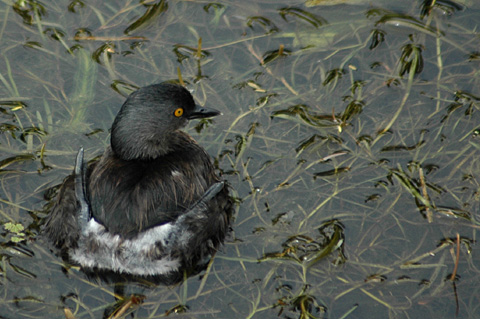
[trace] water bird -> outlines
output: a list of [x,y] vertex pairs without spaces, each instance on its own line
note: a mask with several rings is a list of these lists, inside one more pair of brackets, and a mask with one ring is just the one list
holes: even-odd
[[207,118],[219,115],[219,111],[198,106],[189,91],[180,85],[164,83],[143,87],[129,95],[116,117],[111,128],[110,143],[99,160],[86,166],[84,159],[84,150],[80,149],[77,155],[74,173],[66,178],[60,187],[52,209],[46,218],[43,231],[50,240],[75,263],[90,271],[104,271],[137,276],[162,276],[166,278],[181,278],[183,274],[206,264],[215,253],[229,231],[233,208],[228,186],[216,175],[210,156],[194,139],[180,129],[193,119]]

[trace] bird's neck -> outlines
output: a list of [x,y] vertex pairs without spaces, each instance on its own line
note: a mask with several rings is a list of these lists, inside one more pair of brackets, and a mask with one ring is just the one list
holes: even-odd
[[152,160],[166,155],[173,151],[179,144],[181,137],[184,133],[180,131],[174,131],[167,134],[163,134],[160,136],[156,135],[148,137],[139,138],[134,136],[118,137],[112,135],[111,140],[111,147],[114,153],[120,158],[127,161],[134,160]]
[[134,138],[128,137],[123,140],[120,140],[112,135],[111,142],[111,147],[116,156],[126,161],[137,160],[152,160],[169,154],[191,143],[197,143],[189,136],[184,132],[178,130],[161,135],[161,137],[156,136],[140,138]]

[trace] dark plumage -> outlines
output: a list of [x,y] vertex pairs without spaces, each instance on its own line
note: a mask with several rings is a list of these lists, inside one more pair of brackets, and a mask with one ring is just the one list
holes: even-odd
[[233,210],[227,187],[216,175],[209,155],[190,136],[179,130],[191,119],[215,116],[220,112],[196,106],[189,92],[181,86],[170,84],[157,84],[142,88],[130,95],[119,112],[112,126],[111,135],[111,144],[100,159],[86,168],[83,163],[83,149],[79,153],[74,174],[66,178],[59,191],[56,202],[46,219],[44,231],[57,247],[67,252],[71,260],[88,269],[96,269],[136,275],[149,275],[176,276],[185,270],[189,271],[201,264],[206,263],[223,241],[228,231]]

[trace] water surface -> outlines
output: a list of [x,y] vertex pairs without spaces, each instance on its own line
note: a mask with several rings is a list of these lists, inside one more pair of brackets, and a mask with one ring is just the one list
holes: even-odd
[[[432,8],[427,1],[379,2],[378,6],[359,1],[325,6],[314,1],[220,1],[123,1],[111,2],[53,1],[3,1],[0,5],[0,111],[0,166],[1,280],[0,317],[65,318],[65,309],[77,318],[121,317],[154,318],[169,316],[196,318],[360,318],[479,317],[477,222],[479,207],[480,166],[478,161],[480,125],[478,6],[468,1],[436,1]],[[179,73],[199,104],[220,109],[224,115],[209,122],[192,122],[186,130],[214,157],[220,173],[232,186],[239,205],[232,236],[205,271],[174,287],[131,283],[117,301],[112,285],[87,278],[78,268],[65,264],[39,233],[39,225],[48,212],[46,197],[72,171],[76,152],[83,145],[88,159],[99,156],[109,141],[108,130],[126,95],[135,88],[163,81],[178,81]]]

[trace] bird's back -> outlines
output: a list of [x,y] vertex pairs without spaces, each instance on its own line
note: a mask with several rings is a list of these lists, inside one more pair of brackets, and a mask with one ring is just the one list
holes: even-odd
[[132,238],[138,233],[152,227],[174,221],[192,205],[201,198],[208,188],[218,181],[213,168],[209,155],[188,136],[182,133],[180,137],[183,141],[178,144],[178,148],[161,157],[152,160],[134,161],[127,161],[120,159],[108,148],[90,174],[88,191],[93,217],[104,226],[109,232],[122,235],[126,238]]

